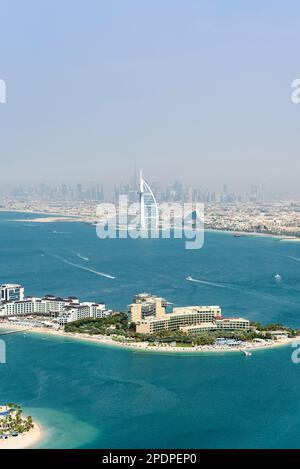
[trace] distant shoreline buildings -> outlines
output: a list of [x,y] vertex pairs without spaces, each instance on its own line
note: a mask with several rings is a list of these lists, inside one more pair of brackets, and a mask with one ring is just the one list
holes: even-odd
[[120,195],[126,195],[129,203],[140,202],[141,211],[140,216],[142,229],[146,229],[151,222],[152,228],[156,228],[159,223],[157,214],[162,204],[176,204],[181,207],[185,203],[201,203],[205,205],[205,214],[204,218],[205,228],[226,231],[238,231],[300,237],[300,198],[294,197],[284,198],[279,194],[268,192],[258,185],[254,184],[242,192],[234,191],[226,184],[221,185],[220,190],[212,190],[203,186],[199,188],[177,181],[172,184],[162,186],[154,182],[147,183],[141,174],[139,179],[135,173],[129,182],[116,185],[109,190],[104,190],[103,184],[97,182],[83,183],[47,183],[23,184],[16,187],[1,187],[0,200],[0,210],[11,211],[51,214],[72,217],[93,225],[100,221],[97,216],[97,206],[102,203],[111,203],[118,204]]

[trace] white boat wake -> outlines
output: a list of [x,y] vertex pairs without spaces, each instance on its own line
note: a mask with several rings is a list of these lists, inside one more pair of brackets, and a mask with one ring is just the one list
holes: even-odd
[[76,256],[81,259],[87,261],[89,261],[89,258],[81,255],[80,253],[76,253]]
[[300,262],[300,258],[292,256],[284,256],[286,257],[293,260]]
[[223,288],[233,290],[236,288],[227,285],[221,284],[216,283],[202,280],[196,279],[190,276],[186,277],[187,282],[188,281],[202,284],[219,288]]
[[49,254],[53,257],[68,265],[87,271],[99,276],[105,277],[110,279],[114,279],[117,277],[101,272],[97,271],[93,269],[86,267],[80,265],[67,260],[68,259],[63,258],[60,256],[53,254]]

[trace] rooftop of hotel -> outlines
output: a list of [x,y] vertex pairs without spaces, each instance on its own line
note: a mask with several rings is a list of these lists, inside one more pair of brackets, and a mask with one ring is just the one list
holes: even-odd
[[13,284],[8,283],[6,284],[2,284],[1,283],[0,288],[19,288],[22,286],[19,284]]
[[218,317],[216,320],[216,321],[221,320],[223,320],[224,322],[228,321],[227,322],[234,320],[243,321],[248,321],[248,320],[242,317],[226,317],[226,318],[222,316],[223,317]]
[[183,331],[187,331],[195,329],[198,329],[199,327],[210,328],[215,328],[216,326],[216,324],[211,322],[203,322],[201,323],[196,324],[192,325],[182,326],[179,328]]
[[174,306],[172,315],[173,314],[177,312],[180,313],[198,311],[218,310],[219,311],[221,310],[220,306],[212,305],[196,305],[194,306],[189,306],[175,307]]
[[142,293],[141,293],[134,295],[134,301],[146,301],[150,300],[151,301],[156,300],[154,301],[158,300],[167,301],[163,298],[155,295],[144,292]]
[[[195,313],[221,311],[219,306],[192,306],[190,307],[174,308],[171,313],[166,313],[158,317],[154,315],[152,315],[138,321],[139,324],[146,324],[150,322],[153,323],[157,323],[165,321],[169,321],[173,318],[182,317],[182,316]],[[204,324],[207,328],[210,323],[213,326],[219,322],[217,321],[221,321],[224,323],[230,323],[234,321],[245,322],[245,321],[250,322],[246,319],[241,317],[225,317],[220,314],[213,317],[214,323],[206,322],[191,325],[183,326],[189,328],[198,327]]]
[[[217,310],[220,311],[220,307],[210,306],[201,306],[197,307],[193,307],[187,308],[189,307],[178,308],[174,308],[172,312],[168,313],[166,313],[158,317],[157,317],[153,315],[147,317],[139,321],[139,323],[152,321],[150,322],[168,321],[172,318],[195,313],[200,312],[209,312]],[[224,317],[222,316],[217,316],[218,319],[222,319]]]

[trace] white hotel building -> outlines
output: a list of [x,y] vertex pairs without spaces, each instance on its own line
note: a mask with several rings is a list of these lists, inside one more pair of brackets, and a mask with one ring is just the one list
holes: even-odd
[[4,284],[0,285],[0,301],[8,301],[23,300],[24,298],[24,287],[18,284]]
[[32,315],[41,316],[46,316],[54,318],[62,326],[69,322],[87,318],[96,318],[107,317],[113,312],[107,309],[104,303],[84,302],[81,303],[77,297],[62,298],[51,295],[47,295],[42,298],[34,297],[30,297],[24,298],[24,288],[19,285],[1,285],[0,290],[1,294],[0,305],[0,318],[12,317],[23,317]]
[[71,322],[87,318],[95,318],[93,319],[108,317],[112,312],[111,310],[107,310],[104,304],[98,304],[90,302],[82,302],[84,303],[66,306],[64,310],[59,316],[59,322],[61,326]]

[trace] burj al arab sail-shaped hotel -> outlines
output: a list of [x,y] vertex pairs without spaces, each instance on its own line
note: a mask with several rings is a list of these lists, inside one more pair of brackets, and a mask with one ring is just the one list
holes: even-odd
[[140,193],[139,191],[140,199],[140,225],[141,229],[147,230],[154,229],[158,229],[159,225],[159,213],[157,203],[153,193],[150,187],[147,182],[143,178],[141,170],[140,175]]

